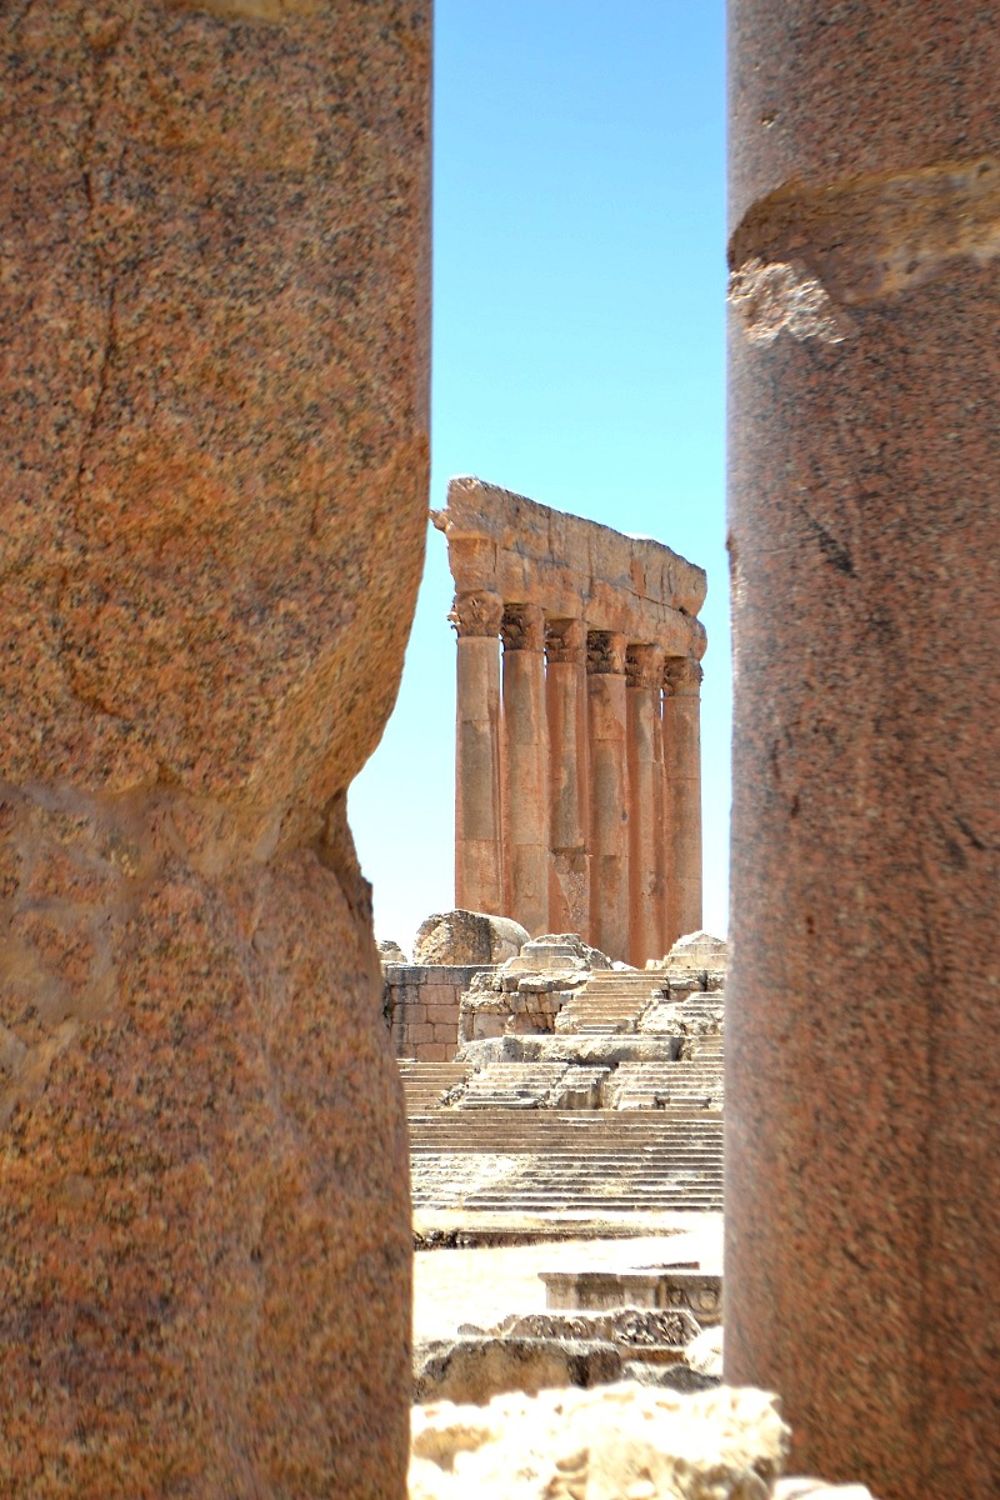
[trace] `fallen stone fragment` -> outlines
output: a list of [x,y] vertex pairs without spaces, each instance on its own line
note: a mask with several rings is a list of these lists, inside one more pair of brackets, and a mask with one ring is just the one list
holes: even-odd
[[768,1500],[787,1451],[789,1432],[778,1413],[776,1397],[754,1389],[720,1388],[687,1396],[628,1383],[591,1391],[545,1391],[532,1400],[519,1393],[496,1397],[484,1408],[438,1403],[416,1409],[413,1414],[409,1500],[550,1500]]
[[558,1337],[517,1336],[479,1337],[430,1343],[415,1351],[414,1398],[417,1402],[448,1401],[482,1405],[506,1391],[531,1396],[545,1389],[607,1385],[622,1378],[622,1361],[618,1349],[608,1340],[565,1340]]
[[415,937],[413,963],[419,965],[448,965],[495,964],[517,956],[530,937],[526,929],[512,919],[461,909],[432,914],[421,925]]

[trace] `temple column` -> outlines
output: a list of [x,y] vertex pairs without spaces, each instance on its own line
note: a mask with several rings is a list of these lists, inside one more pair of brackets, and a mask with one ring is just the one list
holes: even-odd
[[590,941],[614,959],[625,959],[630,949],[629,914],[629,856],[626,742],[625,636],[614,632],[592,631],[588,635],[588,712],[591,779],[591,854]]
[[545,680],[545,613],[539,605],[506,605],[501,626],[503,645],[503,739],[505,771],[505,869],[506,913],[522,924],[533,937],[549,930],[549,871],[548,750]]
[[661,955],[662,873],[661,840],[663,783],[660,702],[664,664],[664,651],[653,645],[629,646],[626,659],[627,752],[629,824],[629,853],[630,963],[641,967],[648,958]]
[[668,658],[665,666],[662,728],[665,801],[664,818],[668,852],[667,909],[667,948],[683,934],[699,930],[702,924],[702,859],[700,739],[700,686],[703,674],[700,665],[689,658]]
[[996,419],[1000,269],[997,95],[1000,43],[996,6],[953,0],[827,5],[794,0],[732,0],[731,111],[730,525],[736,655],[733,814],[733,962],[726,994],[726,1378],[778,1391],[793,1433],[792,1470],[866,1482],[879,1500],[990,1500],[999,1493],[1000,1447],[996,1269],[1000,1256],[1000,1052],[996,927],[997,774],[996,725],[997,497],[1000,492],[1000,439]]
[[457,631],[455,902],[458,907],[500,915],[505,915],[502,846],[500,717],[500,662],[499,635],[504,606],[498,595],[482,591],[458,594],[450,617]]
[[567,619],[548,622],[546,640],[546,688],[549,740],[550,857],[549,874],[549,918],[552,931],[588,934],[590,906],[588,832],[589,815],[586,648],[586,627],[584,621]]

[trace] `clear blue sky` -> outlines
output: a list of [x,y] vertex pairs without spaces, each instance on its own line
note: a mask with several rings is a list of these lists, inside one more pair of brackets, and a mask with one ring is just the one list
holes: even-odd
[[[431,505],[442,506],[449,476],[472,473],[554,507],[661,540],[709,571],[702,731],[706,926],[723,934],[727,923],[730,707],[727,577],[724,543],[724,0],[506,0],[436,0],[433,398]],[[443,536],[431,530],[426,571],[397,706],[378,751],[350,791],[350,813],[362,866],[374,885],[376,934],[408,944],[422,917],[453,905],[454,639],[445,617],[452,597]]]

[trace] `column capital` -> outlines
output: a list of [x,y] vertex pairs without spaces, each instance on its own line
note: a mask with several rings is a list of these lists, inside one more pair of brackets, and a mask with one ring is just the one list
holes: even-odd
[[545,642],[545,617],[543,608],[535,604],[505,604],[500,627],[504,651],[543,651]]
[[662,684],[664,671],[665,655],[663,648],[650,644],[628,645],[626,656],[626,673],[628,686],[645,689],[658,690]]
[[455,629],[459,638],[474,637],[495,637],[499,635],[504,607],[500,596],[488,591],[476,590],[468,592],[456,594],[448,619]]
[[626,637],[618,632],[595,630],[587,632],[587,671],[593,675],[625,675]]
[[581,619],[557,619],[548,621],[546,625],[546,655],[549,663],[567,663],[582,665],[585,660],[587,648],[587,631],[585,622]]
[[664,689],[668,696],[698,696],[703,676],[703,671],[699,663],[690,658],[682,657],[667,657],[664,669]]

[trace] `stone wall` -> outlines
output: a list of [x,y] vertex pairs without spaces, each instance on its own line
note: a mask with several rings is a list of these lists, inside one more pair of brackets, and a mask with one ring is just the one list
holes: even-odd
[[455,1056],[459,1038],[460,997],[469,987],[475,974],[493,972],[481,965],[410,965],[388,964],[383,966],[384,986],[384,1010],[396,1056],[421,1061],[451,1061]]

